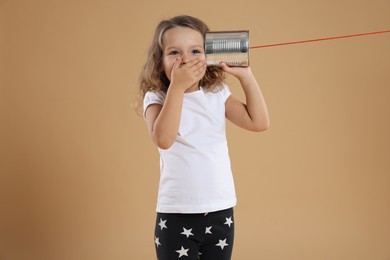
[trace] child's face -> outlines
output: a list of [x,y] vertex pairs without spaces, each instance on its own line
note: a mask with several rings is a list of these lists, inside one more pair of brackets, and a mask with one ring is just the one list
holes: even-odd
[[203,37],[201,33],[193,29],[185,27],[175,27],[170,29],[165,32],[162,39],[163,45],[163,55],[162,60],[163,70],[170,81],[172,67],[178,57],[182,58],[183,63],[186,63],[196,58],[203,60],[205,60],[204,46],[204,42]]

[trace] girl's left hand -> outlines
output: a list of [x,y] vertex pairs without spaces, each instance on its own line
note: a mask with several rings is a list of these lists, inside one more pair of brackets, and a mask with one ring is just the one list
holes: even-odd
[[249,66],[247,67],[230,67],[225,63],[222,62],[220,65],[223,70],[228,73],[239,79],[241,79],[246,77],[252,74],[251,70]]

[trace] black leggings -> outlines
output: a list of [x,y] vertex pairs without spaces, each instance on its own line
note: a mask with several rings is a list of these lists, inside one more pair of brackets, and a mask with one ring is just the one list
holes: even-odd
[[172,260],[176,259],[191,260],[230,260],[233,248],[234,234],[234,225],[233,208],[202,214],[183,214],[157,213],[154,241],[158,260]]

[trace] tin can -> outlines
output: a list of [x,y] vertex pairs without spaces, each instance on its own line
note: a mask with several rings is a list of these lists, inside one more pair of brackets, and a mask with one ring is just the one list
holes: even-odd
[[223,31],[207,32],[205,35],[205,53],[206,57],[207,65],[219,66],[221,62],[223,62],[230,66],[243,67],[249,66],[249,31],[245,30],[240,31]]

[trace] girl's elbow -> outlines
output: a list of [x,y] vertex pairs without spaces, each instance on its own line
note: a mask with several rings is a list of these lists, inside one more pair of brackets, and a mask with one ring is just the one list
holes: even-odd
[[157,144],[157,145],[160,149],[165,150],[169,149],[172,145],[173,143],[164,142],[160,142],[158,143]]
[[168,138],[156,138],[155,137],[154,142],[160,149],[166,150],[170,148],[173,144],[175,140],[176,139]]
[[254,126],[253,131],[256,132],[262,132],[267,130],[268,128],[269,130],[270,124],[269,120],[265,120],[265,121],[259,123]]

